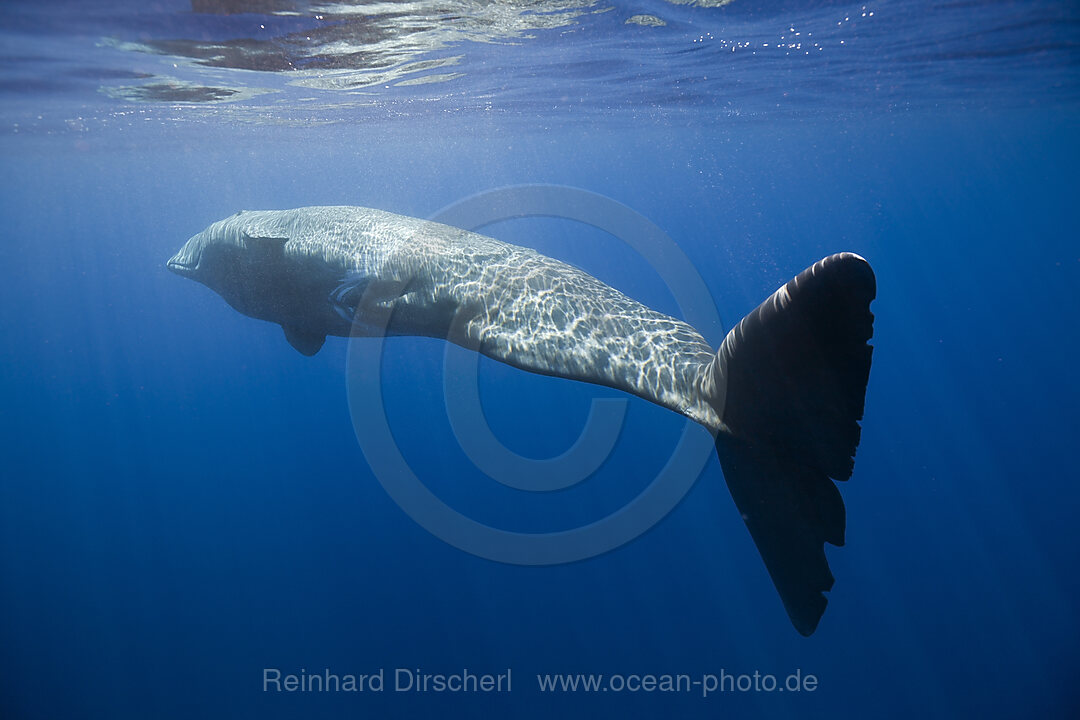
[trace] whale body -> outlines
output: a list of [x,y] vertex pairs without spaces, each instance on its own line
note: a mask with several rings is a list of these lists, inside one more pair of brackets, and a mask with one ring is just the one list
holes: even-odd
[[577,268],[529,249],[449,226],[369,208],[334,206],[274,211],[243,211],[211,225],[190,239],[167,263],[168,269],[210,287],[242,314],[280,324],[289,343],[305,356],[317,353],[327,336],[414,335],[442,338],[523,370],[615,387],[679,413],[711,430],[727,484],[796,629],[805,636],[816,630],[834,581],[824,554],[824,543],[844,544],[845,510],[834,480],[847,480],[852,473],[870,368],[875,277],[867,261],[851,252],[824,257],[783,286],[731,330],[716,351],[687,323],[650,309]]

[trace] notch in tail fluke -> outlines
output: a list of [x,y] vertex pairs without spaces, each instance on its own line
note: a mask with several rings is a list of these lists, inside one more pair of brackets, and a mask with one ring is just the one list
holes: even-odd
[[844,544],[845,511],[841,495],[832,480],[847,480],[852,473],[871,362],[872,314],[868,308],[876,293],[876,280],[868,263],[857,254],[843,253],[826,257],[794,278],[748,315],[726,337],[718,351],[716,367],[726,389],[722,421],[726,430],[718,435],[716,447],[728,487],[773,580],[792,623],[803,636],[813,634],[824,611],[833,580],[824,552],[824,543]]

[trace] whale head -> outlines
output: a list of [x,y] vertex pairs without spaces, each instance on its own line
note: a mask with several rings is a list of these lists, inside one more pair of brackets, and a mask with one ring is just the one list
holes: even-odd
[[166,267],[174,273],[190,279],[199,280],[200,275],[206,275],[205,268],[200,274],[200,266],[203,262],[203,258],[207,247],[212,241],[208,234],[209,229],[192,237],[181,247],[179,251],[166,262]]
[[280,323],[281,302],[275,300],[288,285],[283,276],[287,263],[283,252],[289,237],[266,234],[264,213],[250,213],[242,211],[226,219],[214,223],[188,240],[166,263],[167,268],[177,274],[202,283],[219,294],[234,308],[247,315]]
[[248,316],[280,324],[291,344],[306,355],[313,354],[320,348],[327,333],[344,334],[338,326],[342,321],[331,310],[327,300],[330,292],[340,281],[339,275],[316,264],[300,262],[285,251],[289,240],[287,229],[282,226],[280,212],[241,212],[213,224],[191,238],[166,263],[167,268],[178,275],[197,281],[219,294],[233,308]]

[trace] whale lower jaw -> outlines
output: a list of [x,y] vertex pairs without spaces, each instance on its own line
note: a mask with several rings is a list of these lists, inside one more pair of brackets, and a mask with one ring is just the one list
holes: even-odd
[[167,269],[182,277],[193,278],[198,270],[198,263],[188,264],[174,258],[166,262]]

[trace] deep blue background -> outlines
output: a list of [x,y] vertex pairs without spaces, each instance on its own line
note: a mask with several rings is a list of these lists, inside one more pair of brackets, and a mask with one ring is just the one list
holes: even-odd
[[[1022,102],[1023,84],[980,95],[982,73],[997,72],[973,51],[949,85],[927,81],[923,98],[956,96],[957,102],[886,103],[864,79],[849,93],[812,95],[806,114],[721,115],[714,106],[685,107],[664,118],[614,114],[611,123],[566,121],[567,107],[552,108],[550,117],[422,113],[397,121],[305,127],[128,120],[45,134],[69,97],[45,94],[24,102],[44,109],[43,130],[29,136],[0,123],[0,438],[0,717],[659,717],[1065,717],[1077,713],[1080,632],[1075,452],[1080,269],[1075,213],[1080,181],[1080,138],[1074,65],[1049,66],[1044,75],[1073,80]],[[877,271],[875,353],[855,474],[844,486],[848,545],[827,551],[837,581],[818,633],[806,640],[793,631],[713,460],[682,504],[651,531],[619,550],[573,565],[539,568],[500,565],[462,553],[427,534],[392,502],[368,468],[353,433],[346,398],[346,342],[332,339],[314,359],[291,350],[278,327],[240,316],[209,290],[168,273],[163,263],[191,234],[238,210],[353,203],[423,217],[476,192],[511,184],[547,182],[580,187],[626,204],[662,227],[698,268],[729,326],[802,268],[831,252],[850,249],[866,256]],[[463,512],[515,530],[561,529],[597,519],[636,495],[665,461],[683,423],[678,416],[633,398],[617,450],[596,478],[572,490],[539,497],[510,492],[478,474],[457,446],[443,411],[442,343],[405,338],[388,341],[383,373],[387,415],[402,451],[429,486]],[[555,456],[575,440],[593,399],[620,393],[522,373],[484,360],[479,385],[492,430],[512,449],[537,457]],[[564,220],[517,220],[488,227],[489,233],[572,262],[648,304],[674,314],[678,308],[657,275],[616,238]],[[816,674],[820,688],[812,694],[539,694],[536,673],[792,673]],[[344,673],[410,667],[432,672],[513,672],[513,694],[264,694],[262,668]],[[921,81],[882,59],[884,69],[912,84],[896,92],[910,99]],[[840,94],[849,101],[842,113],[819,112]],[[670,9],[671,17],[690,24],[690,10]],[[778,80],[802,88],[797,73]],[[105,102],[93,89],[82,101]]]
[[[259,131],[237,145],[194,139],[183,149],[102,150],[57,140],[39,146],[6,142],[2,202],[3,482],[0,486],[0,698],[12,716],[404,716],[419,710],[503,715],[706,713],[909,716],[1056,714],[1074,706],[1077,657],[1074,434],[1078,263],[1073,213],[1077,183],[1077,122],[1066,114],[1017,112],[985,116],[875,118],[855,128],[789,122],[696,134],[692,151],[660,133],[529,135],[506,142],[415,143],[398,137],[334,152]],[[345,400],[343,340],[307,360],[287,346],[278,327],[241,317],[208,290],[167,273],[162,263],[190,233],[238,208],[352,202],[423,215],[476,190],[521,181],[557,182],[594,189],[636,208],[664,228],[700,268],[729,324],[790,275],[822,254],[848,248],[870,257],[879,277],[874,365],[855,477],[845,486],[849,545],[828,552],[837,581],[822,627],[808,640],[792,631],[713,462],[684,502],[656,529],[616,552],[566,567],[505,567],[461,553],[430,537],[389,500],[368,470],[353,436]],[[439,342],[391,340],[384,373],[390,419],[417,471],[465,498],[492,491],[459,456],[442,412]],[[596,389],[483,364],[481,385],[494,428],[511,447],[543,457],[572,443]],[[364,672],[379,667],[514,669],[512,696],[282,696],[259,692],[262,667]],[[814,695],[538,696],[532,677],[537,672],[720,672],[813,672],[821,681]],[[626,247],[568,222],[503,223],[502,235],[562,254],[662,307],[671,300],[645,267],[610,264]],[[627,433],[603,475],[637,487],[681,425],[676,416],[632,399]]]

